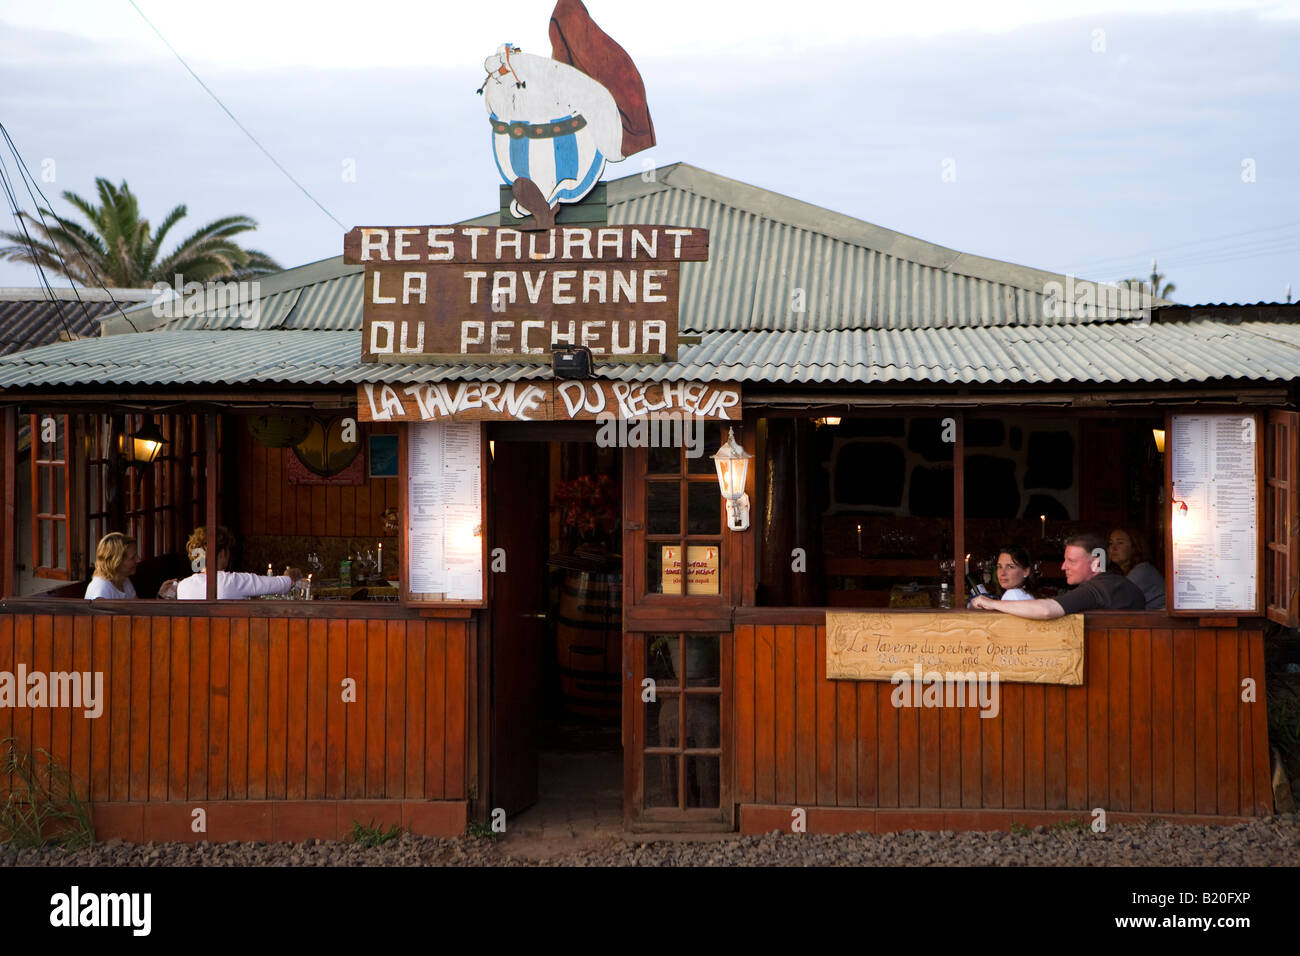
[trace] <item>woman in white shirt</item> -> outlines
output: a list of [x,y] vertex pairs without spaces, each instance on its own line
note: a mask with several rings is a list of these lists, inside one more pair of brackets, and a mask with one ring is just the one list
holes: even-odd
[[1018,546],[1008,546],[999,551],[996,570],[999,585],[1004,590],[999,599],[1006,601],[1032,600],[1033,596],[1025,587],[1025,583],[1031,573],[1031,560],[1026,550]]
[[138,563],[138,553],[135,539],[119,532],[112,532],[102,537],[97,546],[94,574],[83,597],[88,600],[101,599],[134,599],[138,596],[129,578],[136,570]]
[[[240,599],[265,594],[286,594],[303,574],[297,568],[289,568],[287,574],[278,576],[265,576],[249,573],[227,571],[229,553],[235,542],[228,529],[220,527],[217,536],[217,599]],[[187,552],[196,573],[180,581],[177,586],[176,595],[178,599],[203,600],[207,597],[206,565],[210,563],[207,557],[209,548],[205,527],[198,527],[187,541]]]

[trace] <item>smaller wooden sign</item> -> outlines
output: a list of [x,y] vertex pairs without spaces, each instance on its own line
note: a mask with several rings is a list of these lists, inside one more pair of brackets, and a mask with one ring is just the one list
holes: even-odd
[[1079,685],[1083,683],[1084,643],[1084,615],[1076,614],[1049,621],[1029,620],[988,611],[964,611],[869,613],[827,611],[826,616],[827,679],[889,680],[901,672],[911,677],[917,667],[923,674],[997,674],[998,681]]

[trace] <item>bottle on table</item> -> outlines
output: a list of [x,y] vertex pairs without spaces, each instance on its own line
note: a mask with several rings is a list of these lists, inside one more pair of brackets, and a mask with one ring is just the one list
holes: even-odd
[[945,582],[941,584],[941,589],[939,597],[939,608],[953,608],[953,601],[952,594],[948,584]]

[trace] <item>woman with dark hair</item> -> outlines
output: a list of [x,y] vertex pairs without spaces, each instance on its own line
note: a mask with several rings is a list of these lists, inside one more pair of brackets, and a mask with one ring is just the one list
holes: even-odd
[[1113,570],[1124,575],[1142,591],[1146,600],[1146,609],[1162,609],[1166,608],[1165,591],[1165,581],[1159,571],[1147,560],[1148,554],[1145,537],[1135,529],[1119,527],[1112,530],[1108,536],[1107,555]]
[[996,573],[999,585],[1002,589],[1000,600],[1009,601],[1034,600],[1033,596],[1025,585],[1032,572],[1031,558],[1025,548],[1013,545],[1000,548],[997,559]]

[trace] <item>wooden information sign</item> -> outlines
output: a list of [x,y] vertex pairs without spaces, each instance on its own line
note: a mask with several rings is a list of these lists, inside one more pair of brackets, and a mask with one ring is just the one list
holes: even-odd
[[1084,615],[1076,614],[1050,621],[1028,620],[988,611],[969,611],[869,613],[828,611],[826,615],[827,679],[887,680],[902,671],[910,677],[918,665],[925,674],[998,674],[998,681],[1079,685],[1083,684],[1084,641]]
[[533,233],[509,228],[464,226],[356,227],[346,234],[344,261],[365,266],[363,293],[363,361],[404,362],[462,362],[477,357],[514,361],[549,362],[553,345],[586,346],[595,357],[622,361],[676,360],[680,262],[708,259],[707,229],[648,226],[575,227],[559,226]]

